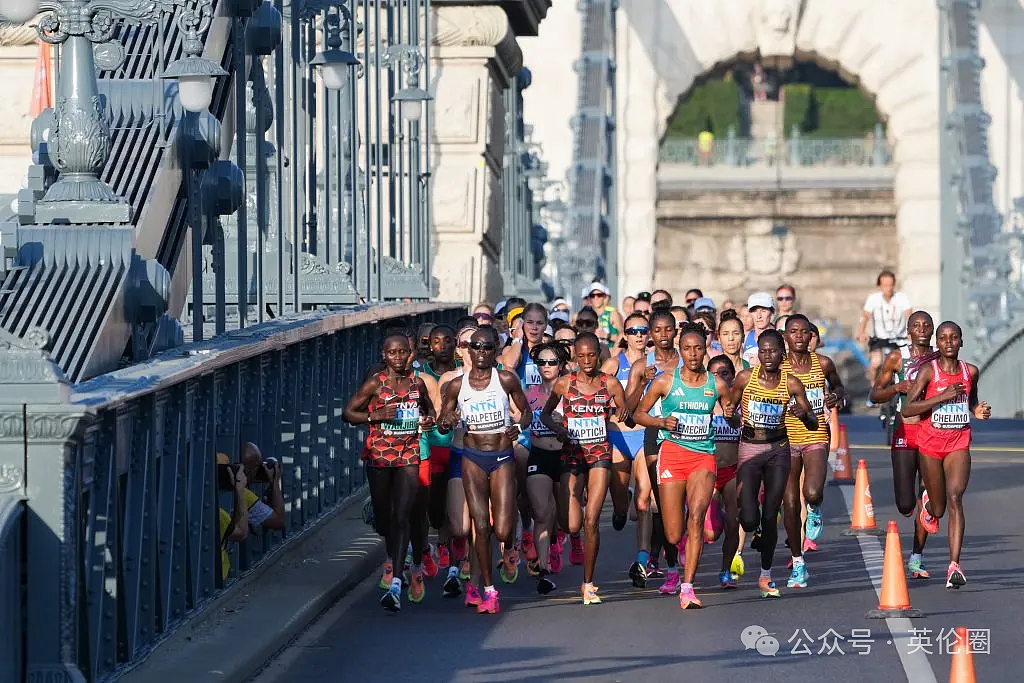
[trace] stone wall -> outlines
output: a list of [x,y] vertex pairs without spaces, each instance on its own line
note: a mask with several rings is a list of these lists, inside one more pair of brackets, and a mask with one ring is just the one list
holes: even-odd
[[22,186],[22,182],[31,161],[30,131],[32,120],[30,111],[36,62],[39,51],[37,44],[38,39],[34,30],[25,26],[0,27],[0,79],[5,85],[4,97],[0,99],[0,193],[16,193]]
[[[750,292],[760,290],[772,291],[784,281],[798,288],[798,309],[809,314],[838,319],[850,331],[857,322],[865,297],[874,290],[877,273],[884,268],[896,269],[900,259],[895,202],[892,190],[795,190],[779,193],[759,191],[675,191],[661,196],[658,205],[658,228],[655,244],[655,286],[667,288],[678,299],[691,287],[699,287],[718,304],[727,299],[743,304]],[[776,215],[787,230],[773,230]]]

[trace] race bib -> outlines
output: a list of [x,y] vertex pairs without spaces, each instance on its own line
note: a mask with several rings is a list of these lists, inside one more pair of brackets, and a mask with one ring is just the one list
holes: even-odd
[[541,384],[542,380],[538,366],[534,363],[528,363],[524,369],[524,379],[523,383],[524,387]]
[[554,434],[541,420],[540,417],[543,411],[542,409],[533,410],[533,419],[531,424],[530,431],[534,436],[549,436]]
[[606,419],[602,416],[595,416],[593,417],[569,417],[567,421],[567,429],[573,441],[579,444],[598,443],[607,440]]
[[782,426],[785,407],[785,404],[771,403],[754,400],[750,400],[747,418],[750,424],[755,428],[768,429],[776,429]]
[[483,432],[488,431],[493,432],[504,428],[510,425],[509,415],[504,409],[503,405],[493,393],[489,392],[482,398],[472,401],[468,401],[463,404],[461,410],[461,416],[468,432]]
[[942,404],[934,408],[931,415],[931,422],[933,426],[938,429],[946,429],[951,430],[962,429],[968,426],[970,421],[970,412],[966,400],[960,400]]
[[398,436],[416,434],[419,430],[420,413],[418,400],[408,401],[397,403],[397,410],[394,420],[383,423],[381,427],[384,434]]
[[732,442],[739,441],[741,432],[740,428],[735,428],[730,425],[724,416],[720,415],[715,415],[712,420],[712,424],[715,432],[715,437],[717,441]]
[[681,440],[692,441],[702,441],[708,439],[710,433],[711,415],[707,414],[677,413],[672,413],[670,416],[676,418],[677,422],[676,428],[670,433]]
[[824,394],[824,389],[820,387],[815,388],[806,388],[806,395],[813,412],[820,414],[824,412],[825,407]]

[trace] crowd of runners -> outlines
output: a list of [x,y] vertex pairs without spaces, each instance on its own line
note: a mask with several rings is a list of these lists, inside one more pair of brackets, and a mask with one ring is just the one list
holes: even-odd
[[[715,303],[693,288],[678,305],[668,291],[642,292],[613,308],[607,287],[596,281],[583,293],[584,307],[573,313],[564,299],[548,305],[512,298],[494,307],[483,303],[456,324],[386,331],[381,359],[346,405],[345,421],[369,427],[363,458],[370,494],[363,516],[386,541],[387,555],[380,581],[382,607],[398,612],[404,588],[411,603],[424,600],[427,579],[440,576],[442,594],[488,614],[500,611],[495,572],[505,585],[518,581],[523,563],[539,594],[551,594],[565,562],[583,566],[582,603],[601,603],[596,577],[602,509],[610,493],[613,530],[622,531],[631,519],[637,528],[635,557],[602,559],[602,576],[624,571],[637,589],[658,579],[661,594],[678,595],[682,609],[702,607],[693,585],[705,545],[721,542],[720,586],[735,590],[745,573],[744,546],[760,555],[756,586],[761,598],[781,597],[773,575],[781,524],[789,557],[787,588],[807,587],[810,576],[804,554],[815,551],[823,533],[822,500],[837,445],[838,412],[850,400],[833,360],[816,352],[821,340],[817,326],[793,308],[793,287],[751,294],[745,306]],[[948,511],[949,553],[946,588],[957,588],[967,581],[958,563],[964,528],[962,498],[970,473],[970,418],[987,419],[992,411],[977,395],[977,368],[959,360],[962,332],[953,321],[935,326],[928,313],[907,311],[899,325],[909,341],[880,361],[870,398],[876,405],[897,398],[900,404],[891,455],[897,507],[917,525],[908,571],[912,578],[928,578],[923,558],[924,543]]]

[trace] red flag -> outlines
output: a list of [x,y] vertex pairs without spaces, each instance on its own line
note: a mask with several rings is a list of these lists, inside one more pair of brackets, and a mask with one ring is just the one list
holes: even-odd
[[33,117],[38,116],[44,110],[53,106],[52,95],[52,62],[51,58],[52,46],[44,41],[39,41],[39,52],[36,63],[36,75],[34,82],[30,113]]

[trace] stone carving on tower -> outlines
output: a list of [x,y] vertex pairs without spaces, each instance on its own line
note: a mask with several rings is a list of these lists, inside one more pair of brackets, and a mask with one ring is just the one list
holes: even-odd
[[759,0],[755,24],[762,65],[784,67],[792,63],[796,48],[796,39],[797,31],[802,14],[805,0]]

